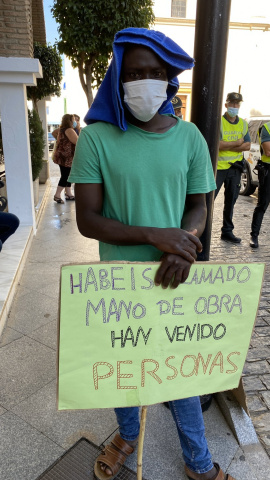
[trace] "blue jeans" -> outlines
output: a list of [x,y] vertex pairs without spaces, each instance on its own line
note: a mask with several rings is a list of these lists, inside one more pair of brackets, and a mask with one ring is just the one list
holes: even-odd
[[[205,436],[205,431],[203,417],[199,397],[193,397],[169,402],[170,409],[176,425],[183,453],[184,460],[187,466],[193,471],[199,474],[205,473],[212,469],[213,465]],[[136,439],[139,434],[140,425],[139,418],[139,407],[133,407],[131,408],[116,408],[115,411],[119,427],[120,436],[125,440],[131,441]]]
[[13,214],[5,212],[0,212],[0,252],[2,248],[2,244],[15,232],[19,225],[19,220],[17,216]]

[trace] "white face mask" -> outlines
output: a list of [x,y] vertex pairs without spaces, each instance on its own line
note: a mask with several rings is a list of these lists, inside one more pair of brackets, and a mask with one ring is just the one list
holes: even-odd
[[143,122],[148,122],[157,112],[165,100],[167,100],[167,90],[168,82],[159,80],[146,79],[144,80],[140,80],[123,83],[124,95],[124,101],[127,107],[134,117]]

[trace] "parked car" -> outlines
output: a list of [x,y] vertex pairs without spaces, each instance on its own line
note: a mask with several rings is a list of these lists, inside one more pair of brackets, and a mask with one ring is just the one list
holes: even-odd
[[49,150],[53,150],[56,139],[53,136],[51,132],[48,132],[48,142]]
[[257,116],[251,117],[247,119],[248,123],[249,132],[251,139],[251,147],[249,151],[244,152],[245,166],[245,171],[242,173],[241,178],[240,195],[248,196],[254,193],[258,185],[258,177],[257,172],[253,170],[257,164],[257,161],[261,159],[260,147],[259,140],[258,131],[261,126],[270,121],[270,115],[268,116]]

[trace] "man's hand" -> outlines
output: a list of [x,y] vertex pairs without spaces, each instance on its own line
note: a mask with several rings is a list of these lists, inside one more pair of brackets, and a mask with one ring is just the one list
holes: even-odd
[[237,147],[241,146],[244,142],[244,138],[242,136],[241,138],[235,141],[235,147]]
[[197,230],[193,230],[191,233],[185,230],[174,228],[168,228],[164,229],[159,229],[158,234],[151,243],[159,250],[179,256],[191,263],[195,261],[197,257],[197,251],[200,252],[202,251],[202,245],[200,241],[196,236]]
[[168,288],[169,285],[172,288],[177,288],[180,284],[185,282],[188,277],[190,269],[192,263],[191,263],[183,258],[181,256],[167,253],[164,253],[161,257],[161,264],[159,268],[156,273],[155,280],[155,285],[159,286],[161,284],[163,288]]
[[250,142],[243,142],[241,146],[242,147],[242,151],[246,151],[250,150],[251,144]]

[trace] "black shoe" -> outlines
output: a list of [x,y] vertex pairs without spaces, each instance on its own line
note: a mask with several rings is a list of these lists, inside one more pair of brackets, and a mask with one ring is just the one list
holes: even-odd
[[232,232],[227,232],[229,233],[222,233],[221,235],[221,239],[232,243],[239,243],[241,242],[241,238],[235,236]]
[[254,248],[258,248],[259,244],[258,246],[258,237],[256,236],[252,236],[251,234],[250,243],[250,247]]
[[204,395],[200,396],[200,400],[202,412],[204,412],[208,410],[212,402],[212,394],[206,394],[208,395]]

